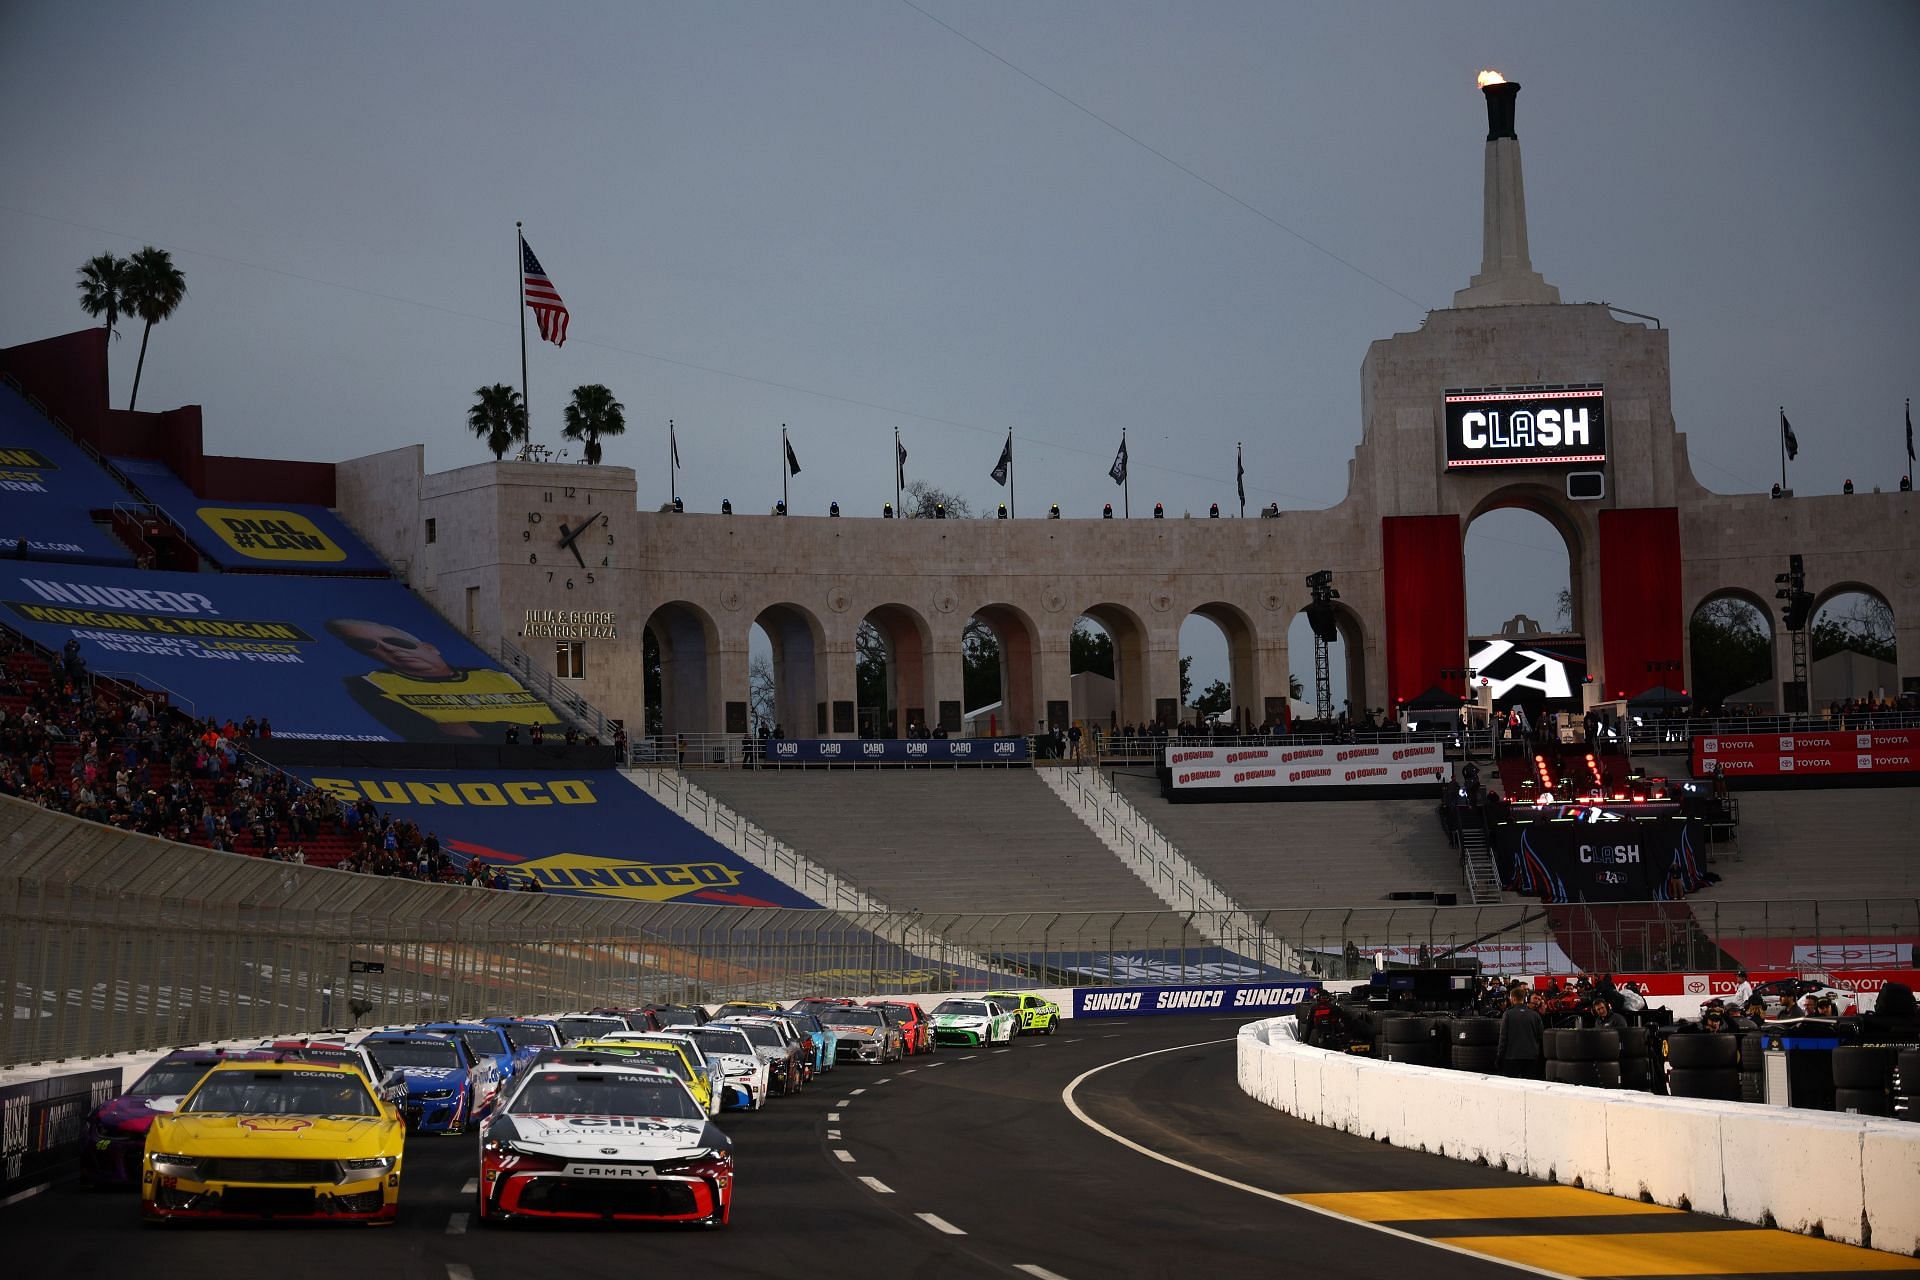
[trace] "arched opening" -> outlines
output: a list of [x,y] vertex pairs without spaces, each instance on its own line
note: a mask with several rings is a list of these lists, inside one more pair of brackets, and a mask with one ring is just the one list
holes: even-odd
[[[1371,710],[1377,721],[1384,718],[1385,708],[1368,708],[1366,697],[1365,637],[1359,616],[1344,604],[1335,602],[1336,638],[1327,645],[1330,721],[1336,725],[1343,714],[1354,724],[1364,724]],[[1293,617],[1288,630],[1289,684],[1289,719],[1296,724],[1304,722],[1311,727],[1319,721],[1314,634],[1304,608]]]
[[763,728],[793,738],[825,736],[824,704],[819,701],[818,661],[824,650],[824,634],[818,619],[800,606],[786,603],[767,606],[756,617],[749,636],[749,689],[750,731],[758,735]]
[[856,632],[856,723],[860,736],[877,737],[918,736],[929,728],[926,654],[930,635],[923,617],[904,605],[886,604],[868,612]]
[[1478,638],[1532,634],[1563,635],[1584,632],[1580,542],[1576,528],[1551,500],[1551,492],[1524,487],[1495,493],[1468,518],[1463,549],[1469,636]]
[[649,615],[643,631],[644,701],[647,735],[718,732],[722,727],[715,719],[712,678],[718,634],[710,616],[697,606],[683,600],[662,604]]
[[1693,611],[1688,622],[1689,663],[1688,692],[1695,705],[1710,710],[1757,714],[1774,713],[1779,707],[1771,612],[1760,599],[1744,591],[1723,591],[1704,598]]
[[1032,621],[1015,606],[995,604],[974,611],[962,635],[964,731],[969,736],[1003,736],[1034,733],[1039,727],[1035,682],[1037,639]]
[[1131,610],[1118,604],[1102,603],[1086,608],[1076,622],[1070,666],[1073,699],[1072,714],[1077,721],[1097,720],[1105,730],[1145,727],[1152,717],[1146,674],[1147,632],[1144,622]]
[[1180,633],[1181,719],[1185,722],[1224,729],[1243,729],[1259,722],[1260,716],[1252,622],[1236,606],[1212,601],[1199,606],[1183,620]]
[[1878,590],[1864,584],[1847,582],[1831,585],[1817,596],[1807,633],[1812,710],[1868,702],[1878,703],[1899,698],[1895,618],[1890,604]]

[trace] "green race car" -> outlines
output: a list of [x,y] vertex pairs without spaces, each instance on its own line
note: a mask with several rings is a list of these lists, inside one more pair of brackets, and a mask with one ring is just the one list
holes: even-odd
[[997,999],[989,998],[946,999],[931,1011],[935,1042],[972,1047],[1011,1042],[1017,1033],[1016,1018]]
[[989,993],[983,998],[997,1003],[1005,1010],[1014,1015],[1016,1031],[1021,1034],[1053,1034],[1060,1016],[1060,1009],[1057,1004],[1031,994]]

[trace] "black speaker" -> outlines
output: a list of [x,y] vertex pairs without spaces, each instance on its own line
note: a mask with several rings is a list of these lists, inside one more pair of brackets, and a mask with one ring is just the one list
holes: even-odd
[[1605,497],[1606,491],[1604,471],[1573,471],[1566,475],[1566,493],[1570,500],[1584,501],[1599,500]]

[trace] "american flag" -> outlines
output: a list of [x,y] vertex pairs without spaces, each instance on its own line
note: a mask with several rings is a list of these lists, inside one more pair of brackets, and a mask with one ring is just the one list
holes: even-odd
[[563,345],[567,334],[569,311],[529,245],[522,236],[523,278],[525,304],[533,309],[542,339],[550,341],[557,346]]

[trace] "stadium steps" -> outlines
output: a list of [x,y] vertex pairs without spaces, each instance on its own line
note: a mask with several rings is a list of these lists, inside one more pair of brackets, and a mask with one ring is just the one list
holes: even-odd
[[1173,804],[1162,797],[1158,778],[1150,771],[1114,770],[1113,777],[1117,789],[1197,866],[1249,910],[1300,907],[1354,907],[1384,904],[1389,893],[1411,891],[1457,893],[1462,883],[1459,857],[1439,828],[1433,801],[1425,800],[1298,801]]
[[899,910],[925,913],[994,912],[1166,911],[1166,906],[1029,770],[719,770],[701,774],[698,787],[811,860]]
[[1502,890],[1497,869],[1485,831],[1477,824],[1469,823],[1462,826],[1459,834],[1461,854],[1465,867],[1465,880],[1471,902],[1476,905],[1494,904],[1502,901]]

